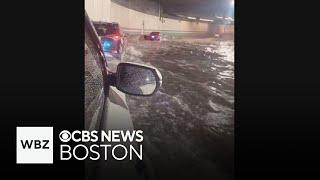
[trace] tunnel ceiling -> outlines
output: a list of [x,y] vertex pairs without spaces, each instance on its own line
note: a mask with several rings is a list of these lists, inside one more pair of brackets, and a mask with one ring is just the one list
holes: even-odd
[[233,8],[230,4],[232,0],[153,0],[160,2],[161,5],[165,13],[174,14],[179,14],[187,16],[192,16],[206,18],[211,18],[215,16],[229,16],[233,17]]

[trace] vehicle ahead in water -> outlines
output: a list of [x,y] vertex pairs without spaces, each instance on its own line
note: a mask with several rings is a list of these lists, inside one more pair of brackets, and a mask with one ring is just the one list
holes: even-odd
[[161,39],[160,32],[152,32],[148,35],[144,35],[144,39],[147,40],[155,41],[153,40],[157,41],[160,41]]
[[[94,26],[85,12],[85,129],[91,131],[95,130],[102,131],[115,130],[134,131],[133,123],[131,119],[129,109],[125,99],[125,94],[140,96],[151,96],[158,90],[162,82],[162,77],[159,71],[153,67],[140,64],[125,62],[119,62],[116,72],[110,72],[103,48]],[[85,167],[86,171],[86,179],[103,179],[115,177],[122,179],[135,179],[147,176],[148,172],[147,168],[150,166],[144,166],[146,157],[142,160],[136,159],[125,161],[107,160],[109,161],[86,161]],[[104,144],[109,143],[100,141],[99,144]],[[124,146],[129,145],[124,142]]]
[[127,42],[126,37],[123,32],[122,32],[118,23],[97,22],[96,22],[93,22],[95,28],[100,38],[103,49],[104,52],[106,56],[111,57],[116,57],[116,58],[121,60],[123,57],[125,50],[126,44]]

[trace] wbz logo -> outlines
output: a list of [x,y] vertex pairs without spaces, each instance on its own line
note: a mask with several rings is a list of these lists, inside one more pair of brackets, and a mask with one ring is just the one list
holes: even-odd
[[52,164],[53,162],[53,127],[17,127],[16,130],[16,163],[19,164]]
[[[48,142],[49,144],[49,140],[41,140],[43,141],[37,140],[29,140],[31,141],[27,140],[23,141],[24,140],[20,140],[21,144],[24,150],[25,149],[33,149],[31,148],[38,149],[49,149]],[[33,143],[34,147],[32,145]]]

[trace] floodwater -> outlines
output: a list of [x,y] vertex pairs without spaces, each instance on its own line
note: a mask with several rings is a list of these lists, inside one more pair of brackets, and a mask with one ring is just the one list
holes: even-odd
[[143,63],[157,67],[163,76],[163,82],[159,92],[150,97],[144,97],[126,96],[135,129],[141,129],[144,133],[144,153],[149,168],[155,179],[233,179],[234,167],[234,44],[233,40],[221,40],[203,41],[199,40],[194,42],[173,40],[167,40],[156,42],[136,39],[129,40],[124,61]]

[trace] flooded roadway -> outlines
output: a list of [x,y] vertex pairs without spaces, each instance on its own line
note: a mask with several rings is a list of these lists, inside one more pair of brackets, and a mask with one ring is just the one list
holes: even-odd
[[159,91],[152,97],[141,97],[127,96],[127,100],[135,128],[143,130],[145,139],[144,152],[153,168],[155,179],[181,179],[185,176],[189,179],[233,179],[234,165],[234,47],[233,40],[225,41],[214,40],[207,42],[201,40],[191,43],[187,41],[175,40],[168,40],[155,42],[133,39],[129,41],[124,61],[143,63],[157,67],[163,76],[163,84]]

